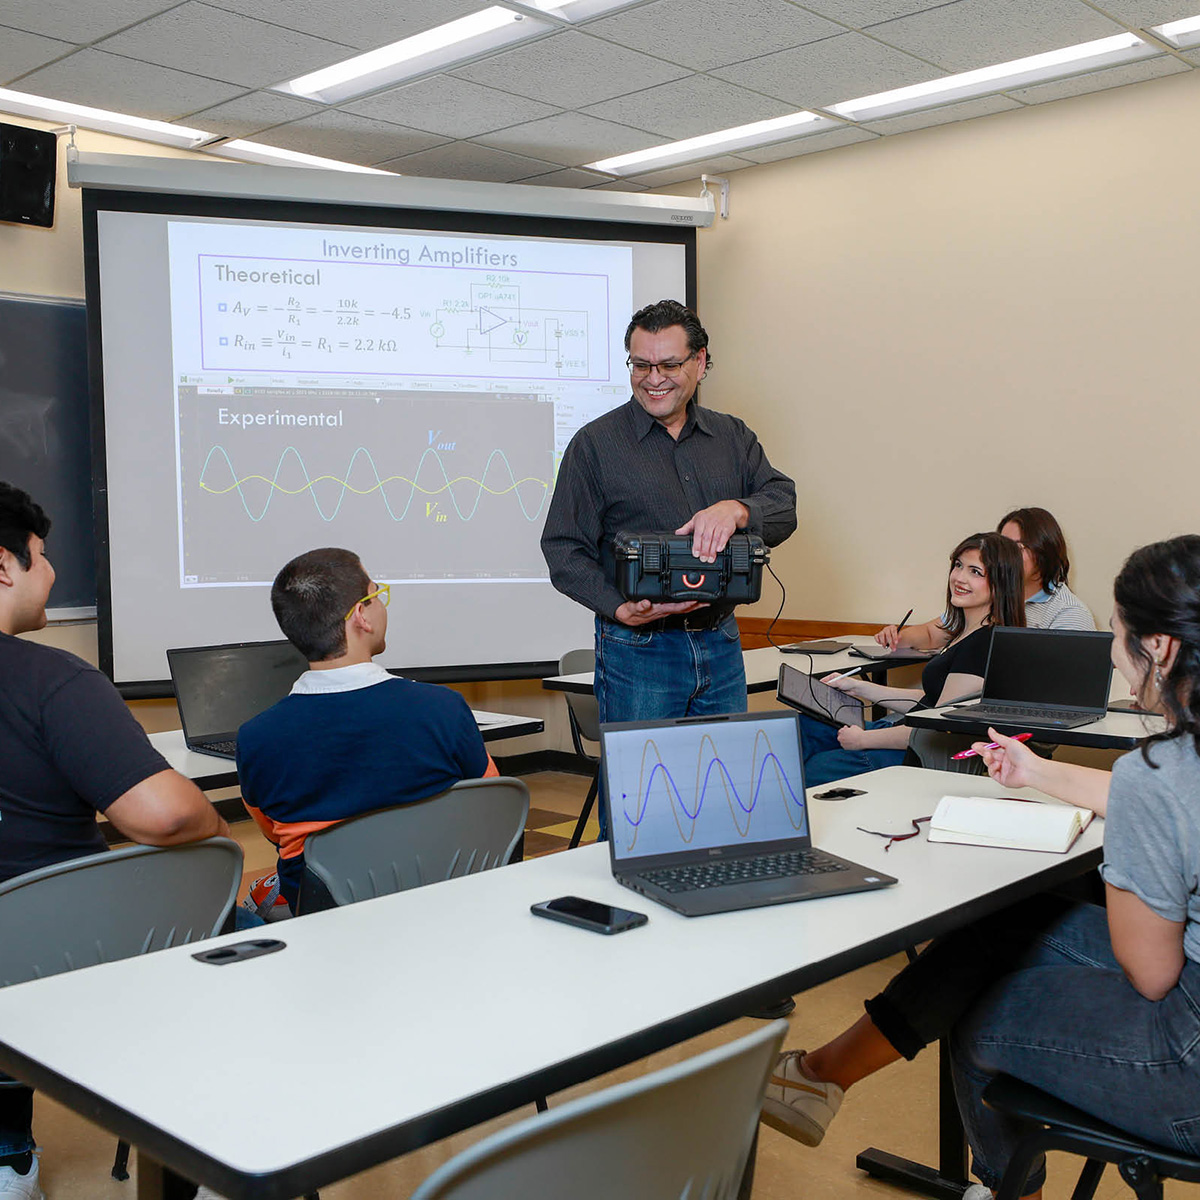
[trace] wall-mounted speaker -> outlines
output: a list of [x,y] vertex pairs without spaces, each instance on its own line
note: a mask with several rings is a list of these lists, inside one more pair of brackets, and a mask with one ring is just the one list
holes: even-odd
[[57,138],[54,133],[8,124],[0,124],[0,221],[30,224],[48,227],[53,226],[57,157]]

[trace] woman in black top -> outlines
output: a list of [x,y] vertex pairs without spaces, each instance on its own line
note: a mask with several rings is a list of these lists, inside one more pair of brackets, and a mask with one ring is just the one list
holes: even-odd
[[[859,699],[903,713],[917,707],[940,707],[981,689],[993,630],[996,625],[1025,626],[1023,570],[1020,551],[1014,542],[996,533],[977,533],[963,540],[951,553],[945,612],[938,622],[949,638],[945,648],[924,666],[921,688],[898,688],[833,674],[823,681]],[[865,728],[846,725],[837,729],[801,714],[801,732],[807,785],[814,786],[902,762],[912,730],[889,719],[867,723]]]

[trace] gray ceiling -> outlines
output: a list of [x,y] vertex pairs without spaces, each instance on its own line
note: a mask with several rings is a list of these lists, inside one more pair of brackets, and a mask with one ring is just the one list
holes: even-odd
[[1142,62],[950,105],[932,111],[842,127],[789,142],[614,182],[581,166],[601,158],[1047,51],[1200,13],[1200,0],[649,0],[370,96],[328,107],[265,90],[270,86],[478,10],[490,0],[52,0],[0,0],[0,87],[183,124],[220,134],[416,175],[582,187],[652,187],[918,128],[1146,80],[1200,66],[1200,51],[1166,52]]

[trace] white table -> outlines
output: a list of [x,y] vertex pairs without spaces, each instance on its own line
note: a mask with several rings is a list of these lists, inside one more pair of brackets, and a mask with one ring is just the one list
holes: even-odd
[[[191,779],[203,790],[237,785],[237,772],[233,761],[223,757],[195,751],[187,747],[182,730],[177,729],[148,735],[150,742],[175,770]],[[540,718],[472,710],[484,741],[488,742],[542,732],[545,724]]]
[[[931,811],[942,792],[962,790],[963,777],[897,766],[855,778],[868,795],[847,802],[813,801],[811,819],[816,844],[899,877],[900,884],[885,890],[695,919],[684,918],[618,886],[609,873],[606,846],[594,845],[300,919],[263,931],[286,942],[284,951],[223,967],[199,964],[188,946],[0,990],[0,1067],[126,1138],[147,1155],[235,1200],[292,1198],[720,1025],[763,1003],[806,989],[1084,871],[1098,861],[1103,821],[1095,821],[1067,856],[928,843],[923,834],[884,852],[884,841],[854,827],[899,831]],[[529,904],[569,892],[650,912],[649,925],[609,939],[530,916]],[[231,1062],[239,1078],[272,1080],[270,1120],[246,1120],[231,1088]],[[288,997],[270,1008],[270,1023],[215,1030],[211,1013],[243,1009],[247,995]],[[971,779],[971,791],[999,794],[990,779]],[[545,1022],[546,1007],[572,1013],[571,1021]],[[81,1013],[104,1013],[104,1037]],[[209,944],[245,940],[237,933]]]
[[[1072,729],[1036,729],[1036,741],[1050,745],[1064,745],[1100,749],[1131,749],[1149,734],[1160,732],[1166,727],[1164,718],[1149,714],[1110,710],[1100,720]],[[904,721],[909,726],[972,736],[985,736],[989,722],[966,722],[947,719],[943,714],[947,706],[908,713]],[[1114,670],[1110,684],[1109,704],[1129,701],[1130,689],[1125,679]],[[1026,731],[1030,727],[1023,725],[1002,725],[997,726],[1001,733]]]
[[[853,655],[846,651],[833,654],[807,655],[799,653],[785,654],[770,646],[743,651],[748,693],[775,691],[780,665],[786,663],[799,669],[819,674],[859,667],[863,669],[863,674],[884,673],[893,668],[926,661],[924,657],[897,656],[889,659],[873,660]],[[544,678],[541,685],[548,690],[589,695],[593,694],[593,671]],[[861,646],[877,646],[870,635],[840,635],[829,639]]]

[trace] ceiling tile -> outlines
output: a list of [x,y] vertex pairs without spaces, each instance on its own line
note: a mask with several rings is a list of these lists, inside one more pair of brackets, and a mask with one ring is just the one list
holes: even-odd
[[565,108],[577,108],[683,77],[689,73],[686,69],[572,30],[553,35],[526,46],[507,51],[452,72],[456,76]]
[[327,0],[212,0],[216,6],[322,38],[334,37],[337,41],[361,50],[376,48],[450,21],[484,7],[481,0],[388,0],[338,0],[334,11]]
[[180,6],[100,43],[101,49],[251,87],[268,86],[349,57],[351,48],[220,9],[196,0],[189,0]]
[[896,134],[1010,110],[1021,107],[1018,103],[1001,95],[978,98],[916,113],[905,114],[881,120],[864,123],[864,127],[884,135]]
[[833,20],[858,29],[910,14],[943,6],[948,0],[813,0],[805,6]]
[[553,115],[559,110],[550,105],[451,76],[437,75],[405,85],[366,99],[341,106],[347,111],[394,122],[453,138],[466,138]]
[[885,42],[954,72],[996,64],[1117,34],[1123,28],[1079,0],[1006,0],[1001,5],[992,0],[960,0],[942,7],[872,26],[871,33]]
[[847,33],[810,46],[797,48],[713,72],[720,77],[781,98],[795,108],[822,106],[938,77],[942,73],[927,64],[858,33]]
[[1200,65],[1200,50],[1195,50],[1184,54],[1181,56],[1194,64]]
[[1145,28],[1200,14],[1200,4],[1195,0],[1104,0],[1099,6],[1115,19],[1137,28]]
[[562,113],[555,116],[479,137],[476,142],[514,153],[537,157],[566,166],[578,166],[603,158],[636,150],[655,144],[654,135],[577,113]]
[[366,165],[373,165],[387,159],[429,148],[442,142],[442,138],[386,122],[376,121],[332,109],[273,129],[262,140],[272,145],[330,158]]
[[749,159],[727,155],[704,161],[650,172],[637,176],[637,182],[652,188],[666,186],[693,179],[699,182],[701,174],[723,174],[754,165]]
[[460,141],[449,143],[440,147],[378,164],[386,169],[420,176],[493,182],[509,182],[548,172],[554,164],[481,146],[476,143]]
[[702,71],[810,42],[842,32],[840,26],[783,0],[740,0],[732,4],[725,0],[659,0],[650,4],[587,24],[587,29],[613,41]]
[[[0,82],[6,83],[17,80],[21,76],[74,50],[73,44],[0,26]],[[22,83],[16,90],[34,90],[25,88]]]
[[0,24],[81,44],[103,37],[173,6],[176,0],[106,0],[102,3],[79,0],[50,3],[45,0],[4,0],[0,5]]
[[588,190],[609,191],[643,192],[649,190],[649,186],[629,180],[619,180],[596,185]]
[[169,121],[238,95],[244,90],[238,86],[92,49],[84,49],[25,78],[21,84],[30,91],[62,100],[154,119]]
[[1121,66],[1012,91],[1008,93],[1025,104],[1035,104],[1080,95],[1186,71],[1190,68],[1170,54],[1156,58]]
[[864,129],[852,126],[836,129],[783,143],[740,151],[740,155],[757,163],[770,163],[868,140],[875,140],[875,135]]
[[793,111],[793,106],[705,75],[693,75],[680,80],[599,104],[583,110],[589,115],[644,129],[668,139],[676,140],[784,115]]
[[270,91],[256,91],[222,104],[189,115],[189,122],[226,137],[244,137],[265,129],[324,111],[323,106],[297,98]]
[[610,177],[594,172],[590,172],[573,168],[568,168],[541,175],[520,179],[521,183],[531,185],[582,188],[591,188],[598,183],[607,181]]

